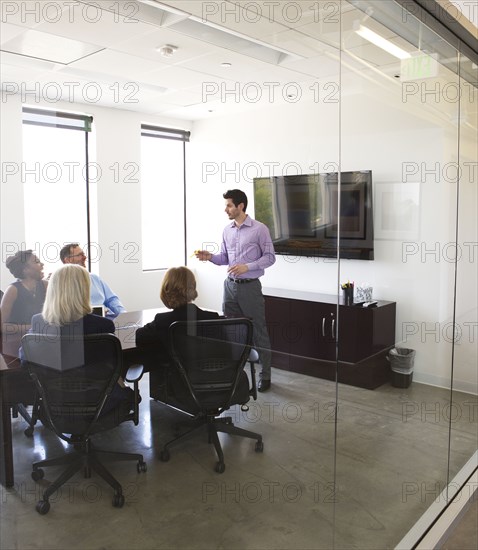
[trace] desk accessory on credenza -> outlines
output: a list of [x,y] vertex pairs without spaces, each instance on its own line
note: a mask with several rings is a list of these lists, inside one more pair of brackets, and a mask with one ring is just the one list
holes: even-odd
[[366,283],[362,283],[356,286],[355,293],[355,302],[371,302],[373,293],[373,287]]
[[344,305],[348,306],[352,306],[354,303],[354,283],[347,282],[347,283],[342,284],[341,287],[343,294],[344,301]]

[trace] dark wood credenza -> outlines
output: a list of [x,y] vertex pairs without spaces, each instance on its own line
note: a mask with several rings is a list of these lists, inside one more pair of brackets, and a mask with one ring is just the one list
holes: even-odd
[[337,296],[296,291],[290,291],[291,297],[284,296],[285,290],[276,292],[272,289],[264,289],[267,325],[271,342],[272,356],[272,366],[281,369],[322,378],[368,389],[374,389],[390,380],[390,367],[385,355],[394,346],[395,334],[396,302],[378,301],[377,307],[367,308],[355,306],[344,306],[341,297],[337,305]]

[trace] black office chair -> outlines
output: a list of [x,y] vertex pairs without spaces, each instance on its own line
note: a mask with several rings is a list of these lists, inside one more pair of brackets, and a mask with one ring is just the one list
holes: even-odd
[[193,428],[165,444],[160,454],[160,459],[167,462],[170,458],[169,447],[202,427],[207,426],[209,443],[213,443],[219,460],[216,464],[215,471],[222,474],[225,470],[224,456],[217,432],[221,432],[256,439],[255,452],[263,452],[262,435],[234,426],[230,417],[219,417],[234,404],[242,405],[247,410],[247,403],[251,397],[257,398],[254,366],[251,362],[251,386],[244,368],[250,356],[252,339],[252,323],[249,319],[237,318],[190,322],[174,322],[169,329],[169,352],[173,362],[166,369],[164,383],[158,388],[153,389],[151,396],[166,404],[190,415],[196,422]]
[[21,403],[17,403],[12,406],[12,418],[18,418],[18,414],[24,419],[28,426],[24,431],[25,436],[29,437],[33,437],[34,429],[38,419],[38,409],[39,405],[37,396],[35,395],[33,399],[32,408],[32,413],[30,414],[28,410],[28,405]]
[[47,514],[50,508],[49,497],[77,472],[83,469],[85,477],[91,477],[91,470],[95,471],[114,489],[113,506],[121,508],[125,500],[120,484],[98,459],[101,454],[112,460],[136,460],[138,473],[146,471],[146,465],[141,454],[105,451],[94,448],[91,441],[92,434],[112,429],[128,419],[138,425],[139,401],[138,383],[142,373],[142,366],[130,367],[126,380],[134,383],[134,402],[109,399],[116,385],[123,366],[121,344],[113,334],[89,335],[81,337],[43,335],[34,333],[23,336],[22,343],[27,366],[40,397],[40,417],[44,425],[53,430],[56,435],[73,446],[74,451],[60,457],[40,461],[33,464],[32,479],[38,481],[44,477],[43,467],[66,464],[67,468],[45,491],[36,508],[40,514]]

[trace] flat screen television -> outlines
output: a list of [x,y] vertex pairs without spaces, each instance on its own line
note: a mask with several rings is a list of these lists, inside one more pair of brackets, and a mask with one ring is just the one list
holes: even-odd
[[340,253],[340,258],[351,259],[374,260],[372,185],[372,171],[363,171],[341,172],[339,181],[339,173],[333,173],[279,176],[254,179],[254,192],[255,218],[268,226],[274,245],[276,253],[288,255],[337,258]]

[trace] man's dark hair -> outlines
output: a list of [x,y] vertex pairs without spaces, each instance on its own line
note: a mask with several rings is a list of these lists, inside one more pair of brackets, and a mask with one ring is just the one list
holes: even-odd
[[24,269],[29,259],[33,254],[32,248],[27,250],[21,250],[16,253],[12,256],[9,256],[6,260],[6,266],[14,277],[18,279],[24,279]]
[[77,243],[69,243],[62,247],[60,251],[60,260],[64,263],[65,263],[65,259],[71,254],[71,249],[79,246],[79,244]]
[[236,189],[226,191],[223,195],[224,199],[231,199],[236,208],[240,203],[244,203],[244,207],[243,211],[246,212],[248,201],[246,194],[242,190]]

